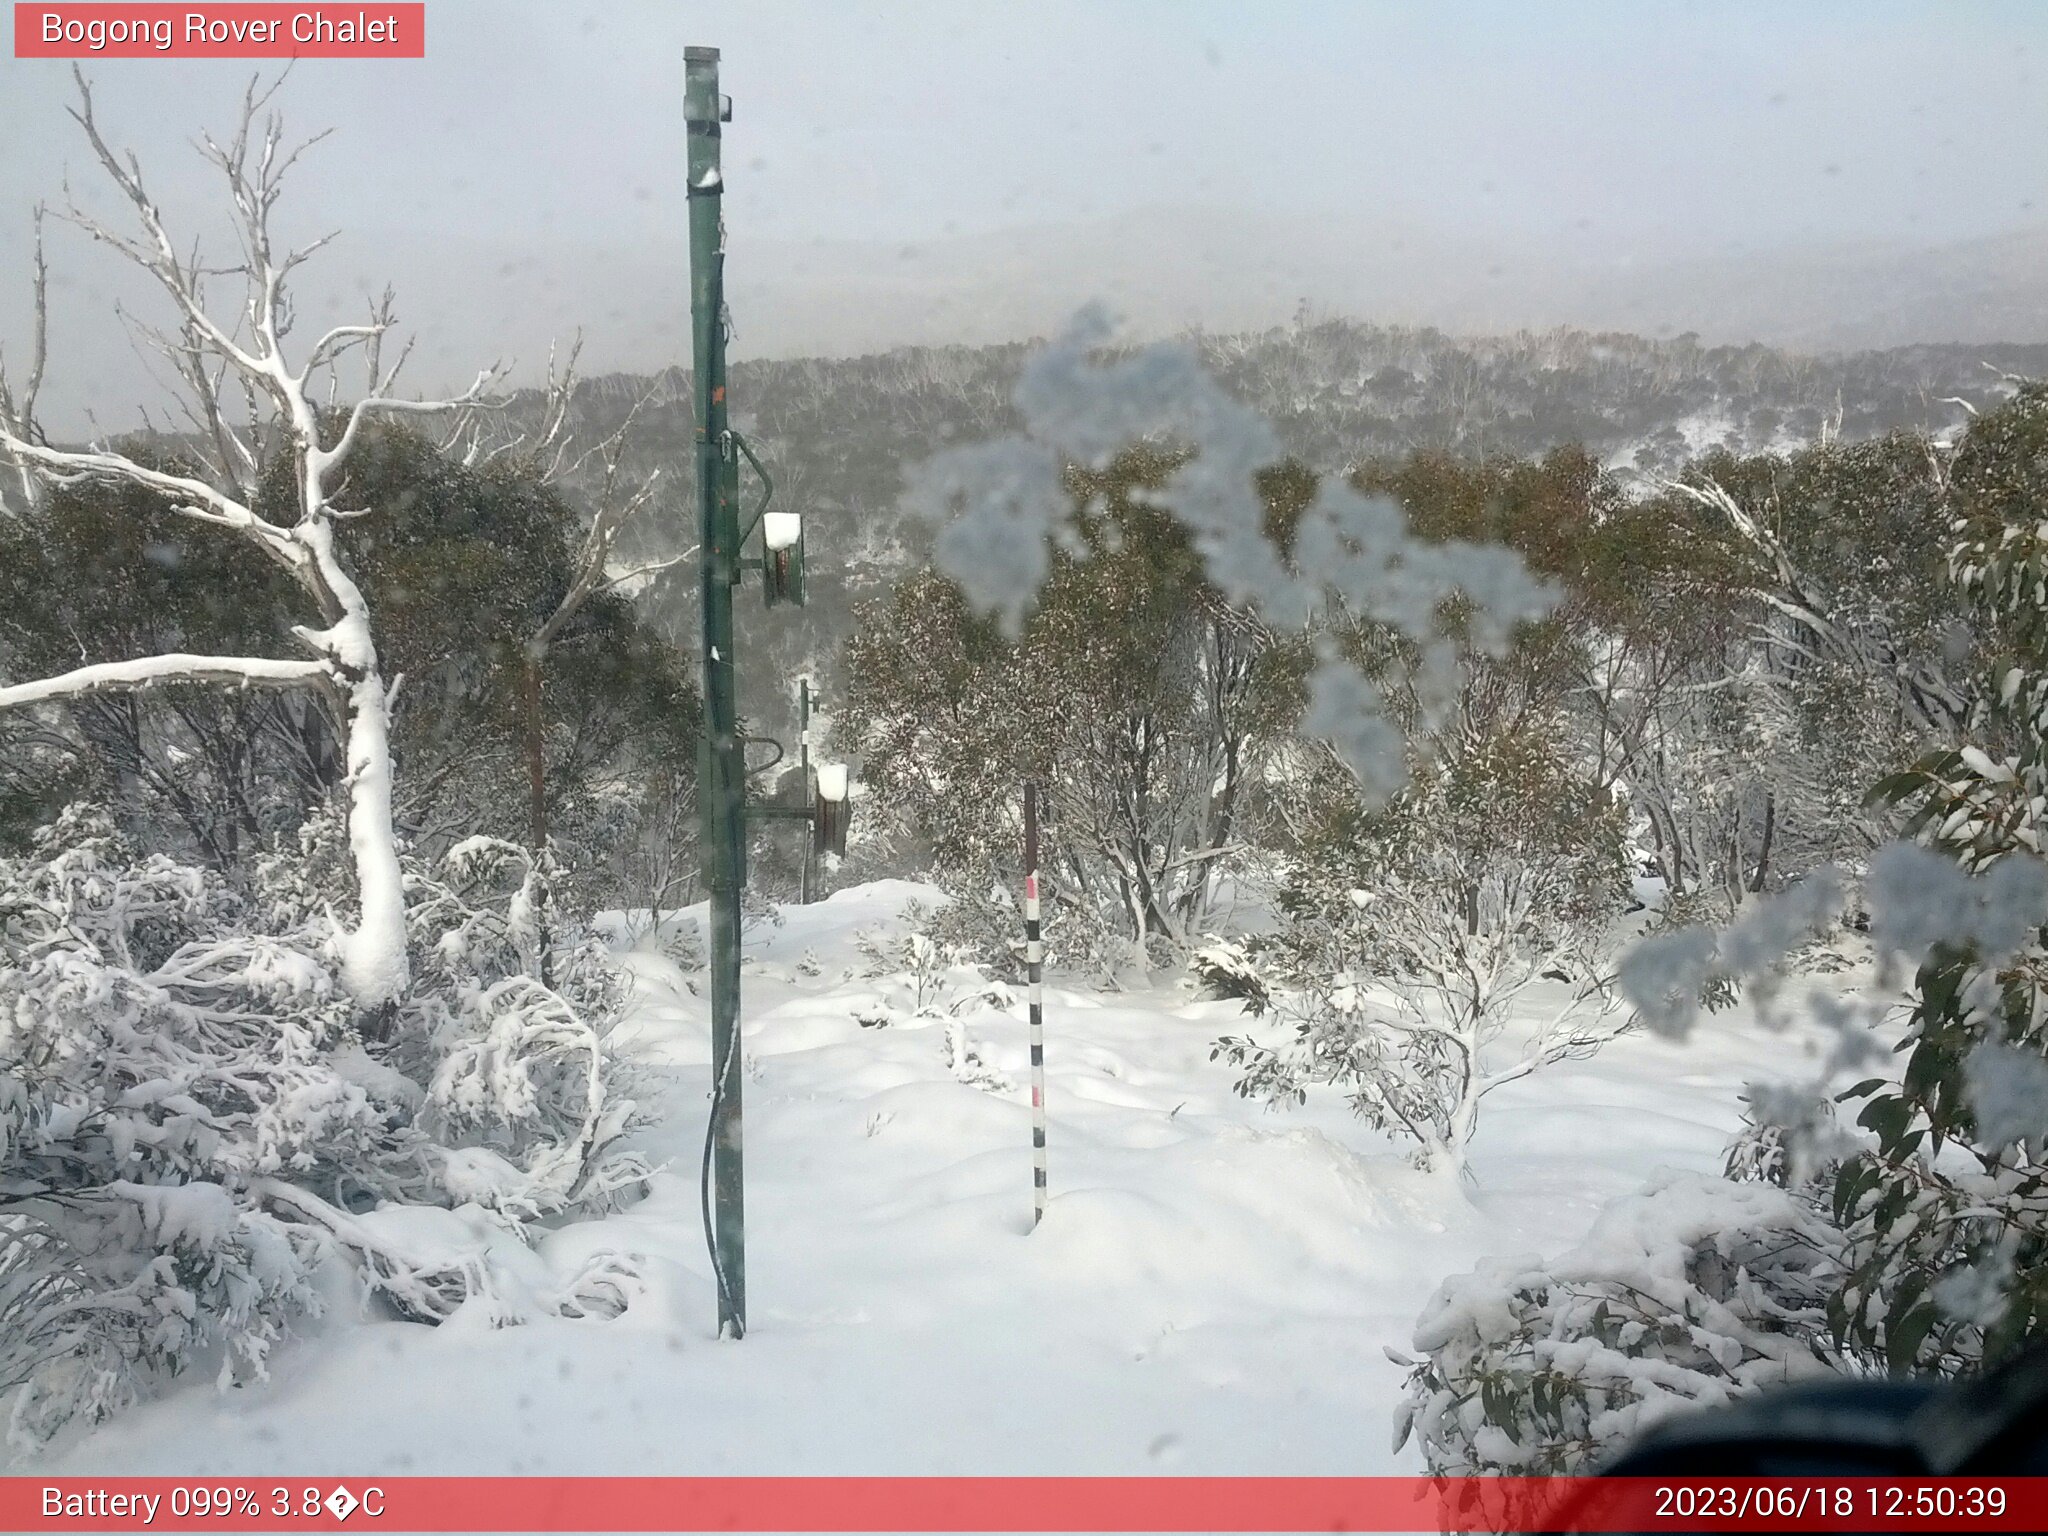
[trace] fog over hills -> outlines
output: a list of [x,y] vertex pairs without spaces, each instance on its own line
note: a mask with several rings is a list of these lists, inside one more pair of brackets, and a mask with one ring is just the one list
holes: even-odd
[[[1291,325],[1301,313],[1480,337],[1558,326],[1824,353],[1927,344],[2048,343],[2048,228],[1922,248],[1873,243],[1705,253],[1691,258],[1616,260],[1588,236],[1509,246],[1362,212],[1326,218],[1268,216],[1241,208],[1191,205],[912,242],[774,240],[730,233],[728,282],[736,358],[854,357],[904,346],[989,345],[1051,335],[1086,301],[1107,301],[1134,341],[1196,328],[1213,334]],[[586,373],[654,373],[688,358],[687,248],[679,239],[630,241],[593,231],[541,234],[510,243],[416,229],[355,227],[303,274],[295,298],[308,325],[357,320],[366,295],[395,285],[403,324],[418,340],[409,378],[418,391],[458,389],[493,358],[514,363],[514,383],[536,382],[551,346],[581,332]],[[110,298],[151,315],[153,296],[130,275],[70,252],[53,270],[53,334],[64,343],[45,397],[46,420],[60,429],[134,424],[150,393],[127,337],[98,319]]]
[[1586,323],[1658,336],[1692,328],[1709,341],[1757,340],[1801,350],[1846,351],[1930,342],[2035,343],[2048,339],[2048,227],[1930,248],[1864,245],[1698,260],[1631,273],[1624,271],[1580,291],[1574,303]]
[[1108,219],[900,245],[865,243],[733,245],[733,303],[752,317],[751,349],[764,355],[847,354],[910,344],[984,343],[1045,334],[1091,296],[1108,300],[1140,335],[1197,326],[1220,331],[1286,322],[1300,306],[1380,323],[1423,324],[1472,335],[1559,325],[1660,336],[1695,332],[1711,344],[1758,341],[1805,350],[1857,350],[1930,342],[2048,341],[2048,230],[1922,249],[1868,245],[1731,254],[1654,263],[1605,261],[1596,248],[1499,247],[1404,224],[1351,219],[1270,218],[1226,209],[1152,209]]
[[1108,219],[908,244],[733,244],[733,301],[752,317],[751,349],[767,355],[874,351],[894,345],[994,342],[1045,334],[1089,297],[1103,298],[1125,315],[1134,332],[1257,328],[1287,321],[1299,306],[1380,323],[1419,324],[1472,335],[1560,325],[1665,337],[1694,331],[1708,343],[1762,342],[1805,350],[1859,350],[1932,342],[2048,341],[2048,229],[1920,249],[1871,244],[1748,252],[1655,262],[1610,260],[1592,244],[1499,246],[1361,214],[1325,220],[1267,217],[1232,209],[1148,209]]

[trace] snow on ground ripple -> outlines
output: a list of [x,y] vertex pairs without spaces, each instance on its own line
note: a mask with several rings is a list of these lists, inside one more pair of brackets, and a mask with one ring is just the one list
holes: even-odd
[[718,1342],[696,1192],[708,1081],[707,1001],[647,942],[629,956],[636,991],[625,1039],[656,1076],[664,1115],[646,1139],[669,1165],[632,1209],[551,1235],[540,1257],[560,1269],[605,1246],[642,1254],[647,1286],[622,1319],[491,1328],[461,1318],[438,1330],[367,1317],[349,1293],[275,1360],[271,1382],[222,1394],[195,1375],[149,1406],[54,1449],[45,1470],[76,1474],[1137,1473],[1360,1474],[1413,1470],[1386,1449],[1399,1376],[1381,1346],[1407,1347],[1414,1316],[1441,1278],[1488,1253],[1559,1249],[1579,1237],[1604,1198],[1636,1188],[1658,1165],[1712,1171],[1737,1120],[1736,1089],[1772,1061],[1798,1071],[1802,1042],[1725,1014],[1684,1045],[1635,1037],[1490,1097],[1467,1183],[1418,1173],[1336,1101],[1273,1113],[1233,1095],[1230,1070],[1207,1059],[1214,1037],[1245,1027],[1234,1004],[1199,1001],[1179,987],[1113,995],[1051,985],[1047,1013],[1052,1203],[1041,1231],[1029,1235],[1030,1147],[1023,1010],[975,1019],[967,1037],[999,1086],[964,1083],[948,1068],[938,1019],[864,1029],[852,1017],[882,985],[860,976],[856,939],[930,889],[886,881],[837,895],[748,936],[745,1033],[750,1338]]

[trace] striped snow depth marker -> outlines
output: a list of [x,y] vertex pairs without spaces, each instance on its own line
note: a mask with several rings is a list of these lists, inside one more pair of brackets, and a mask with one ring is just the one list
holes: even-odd
[[1043,1047],[1043,953],[1040,922],[1038,856],[1037,786],[1029,783],[1025,786],[1025,901],[1033,1156],[1033,1229],[1042,1221],[1047,1200],[1046,1121]]

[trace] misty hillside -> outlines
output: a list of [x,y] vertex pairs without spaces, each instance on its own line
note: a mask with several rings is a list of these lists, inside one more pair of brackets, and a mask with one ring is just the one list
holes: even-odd
[[[900,344],[983,343],[1048,330],[1088,299],[1103,299],[1125,318],[1132,334],[1153,338],[1193,326],[1253,330],[1285,323],[1302,302],[1318,310],[1475,333],[1564,325],[1666,338],[1694,331],[1709,341],[1827,350],[1890,348],[1937,339],[2048,342],[2048,229],[1918,246],[1886,241],[1787,244],[1747,249],[1718,235],[1690,256],[1652,258],[1593,242],[1520,237],[1508,243],[1381,214],[1309,218],[1233,206],[1146,207],[1100,218],[903,242],[745,240],[736,243],[732,299],[755,355],[842,354]],[[658,290],[671,262],[651,265],[645,281]],[[563,303],[535,285],[535,303]]]
[[[1524,455],[1582,442],[1615,469],[1657,473],[1715,445],[1743,453],[1789,449],[1832,428],[1852,439],[1903,428],[1951,429],[1967,418],[1953,398],[1984,404],[2009,392],[2004,376],[2048,374],[2048,345],[1929,346],[1821,355],[1569,330],[1482,337],[1307,317],[1289,328],[1197,338],[1206,362],[1232,391],[1276,424],[1296,457],[1322,471],[1427,447],[1474,455]],[[730,372],[735,419],[776,477],[776,504],[808,514],[809,607],[764,614],[758,601],[739,604],[752,712],[778,725],[787,702],[763,683],[829,664],[855,604],[881,594],[924,553],[924,534],[896,509],[904,468],[939,447],[1016,430],[1009,393],[1029,346],[906,348],[858,358],[735,361]],[[694,540],[689,375],[679,368],[651,378],[617,374],[585,381],[578,394],[578,433],[590,441],[621,425],[636,400],[649,397],[630,431],[631,469],[662,469],[664,508],[640,529],[649,553]],[[684,565],[665,578],[652,596],[663,622],[679,635],[694,625],[693,573]],[[534,411],[538,399],[522,396],[514,413]]]
[[[1153,339],[1197,327],[1220,333],[1286,327],[1304,302],[1313,313],[1372,316],[1380,323],[1488,336],[1561,326],[1669,339],[1691,332],[1713,345],[1758,343],[1809,352],[1859,351],[1940,342],[2048,343],[2048,229],[1921,246],[1872,241],[1739,247],[1708,239],[1689,257],[1654,259],[1582,238],[1569,247],[1539,238],[1500,242],[1385,216],[1331,218],[1191,206],[1142,209],[1094,219],[909,240],[776,239],[734,226],[729,287],[737,354],[757,358],[855,357],[902,346],[985,346],[1054,331],[1083,303],[1100,299],[1121,316],[1132,339]],[[422,388],[461,387],[483,358],[544,359],[552,342],[582,332],[595,367],[631,371],[688,353],[687,251],[674,236],[607,237],[601,229],[524,236],[509,245],[468,234],[379,223],[351,229],[327,291],[311,279],[302,301],[327,324],[352,316],[357,294],[395,280],[410,314],[436,318],[421,331],[416,366]],[[121,418],[133,403],[81,380],[65,401]]]

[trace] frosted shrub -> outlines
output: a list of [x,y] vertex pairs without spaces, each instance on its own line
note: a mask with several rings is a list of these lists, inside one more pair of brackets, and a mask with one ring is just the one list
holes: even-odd
[[[222,1382],[262,1376],[269,1349],[315,1300],[310,1271],[321,1253],[345,1253],[403,1315],[439,1319],[475,1295],[512,1321],[501,1294],[574,1315],[623,1304],[626,1261],[611,1257],[549,1289],[518,1272],[524,1221],[601,1205],[647,1170],[616,1147],[634,1107],[616,1095],[602,1033],[615,983],[587,940],[553,946],[554,988],[535,980],[534,872],[499,845],[458,847],[438,877],[409,867],[415,979],[382,1038],[365,1039],[361,1015],[336,982],[336,922],[321,895],[324,877],[343,865],[334,821],[316,819],[295,854],[263,861],[248,891],[233,890],[216,872],[134,852],[99,814],[76,807],[38,836],[24,857],[0,858],[0,1383],[14,1440],[33,1443],[76,1416],[95,1420],[142,1396],[154,1378],[217,1359]],[[439,1242],[393,1241],[391,1212],[411,1208],[441,1224]]]
[[552,913],[544,945],[535,902],[542,874],[528,850],[500,840],[474,837],[451,848],[436,873],[408,872],[409,925],[419,985],[401,1014],[398,1055],[412,1055],[427,1089],[422,1123],[443,1146],[440,1181],[447,1193],[522,1218],[605,1209],[619,1191],[638,1185],[650,1170],[617,1144],[639,1115],[636,1101],[617,1093],[619,1067],[607,1051],[603,1033],[621,1001],[621,981],[597,935]]
[[1426,1166],[1461,1166],[1486,1094],[1558,1062],[1590,1054],[1627,1027],[1608,974],[1604,944],[1622,889],[1617,819],[1608,806],[1527,741],[1505,738],[1461,745],[1423,767],[1383,810],[1364,816],[1348,805],[1331,830],[1308,840],[1281,892],[1282,929],[1265,942],[1272,972],[1270,1013],[1293,1033],[1290,1041],[1226,1036],[1211,1053],[1244,1069],[1237,1086],[1244,1096],[1299,1103],[1318,1084],[1340,1089],[1368,1122],[1412,1141]]
[[[117,1180],[59,1197],[51,1189],[9,1199],[0,1226],[0,1392],[16,1389],[7,1428],[17,1448],[38,1442],[75,1417],[97,1420],[139,1399],[152,1376],[181,1371],[205,1354],[218,1354],[222,1385],[264,1376],[267,1355],[293,1313],[311,1308],[308,1233],[237,1203],[219,1183],[149,1185]],[[9,1139],[31,1130],[26,1117],[44,1107],[19,1094],[3,1115]]]
[[1535,1256],[1491,1260],[1442,1284],[1417,1323],[1410,1373],[1407,1399],[1396,1419],[1395,1449],[1414,1435],[1433,1474],[1559,1474],[1586,1470],[1609,1450],[1672,1414],[1725,1403],[1768,1385],[1830,1374],[1840,1367],[1824,1340],[1826,1300],[1839,1276],[1837,1235],[1809,1204],[1773,1185],[1682,1174],[1607,1206],[1582,1244],[1548,1262]]
[[[971,960],[961,946],[945,942],[922,926],[891,938],[865,931],[856,938],[866,976],[884,981],[879,1014],[867,1021],[882,1025],[903,1018],[951,1018],[970,1011],[1009,1006],[1009,989]],[[912,925],[922,925],[932,914],[915,902],[904,909],[904,916]]]
[[862,958],[865,976],[889,981],[887,1000],[891,1006],[915,1014],[935,1003],[946,986],[948,974],[962,961],[958,948],[933,937],[927,928],[931,913],[919,903],[910,903],[903,909],[902,918],[909,926],[908,931],[892,936],[866,929],[856,936],[856,948]]
[[1212,939],[1191,956],[1190,969],[1201,984],[1204,995],[1215,998],[1239,1000],[1252,1016],[1262,1016],[1272,1005],[1271,984],[1251,946],[1245,940]]
[[0,859],[0,1393],[12,1392],[8,1431],[17,1444],[41,1438],[75,1415],[96,1419],[137,1399],[151,1379],[219,1351],[223,1381],[263,1373],[265,1357],[293,1313],[313,1304],[308,1271],[317,1236],[261,1210],[247,1193],[252,1180],[280,1174],[333,1192],[377,1180],[392,1149],[384,1105],[336,1069],[349,1017],[326,964],[298,934],[263,937],[247,931],[248,905],[210,871],[132,854],[104,820],[74,809],[41,835],[24,858]]
[[[1022,982],[1027,971],[1023,908],[1003,882],[1010,880],[1021,890],[1021,879],[1013,871],[1000,875],[986,865],[971,874],[948,877],[946,899],[922,925],[932,941],[953,958],[1013,984]],[[1131,938],[1113,912],[1096,902],[1064,900],[1064,890],[1053,877],[1041,873],[1042,907],[1041,933],[1045,967],[1087,977],[1093,984],[1113,991],[1134,971],[1167,961],[1172,948],[1156,932],[1146,946]]]

